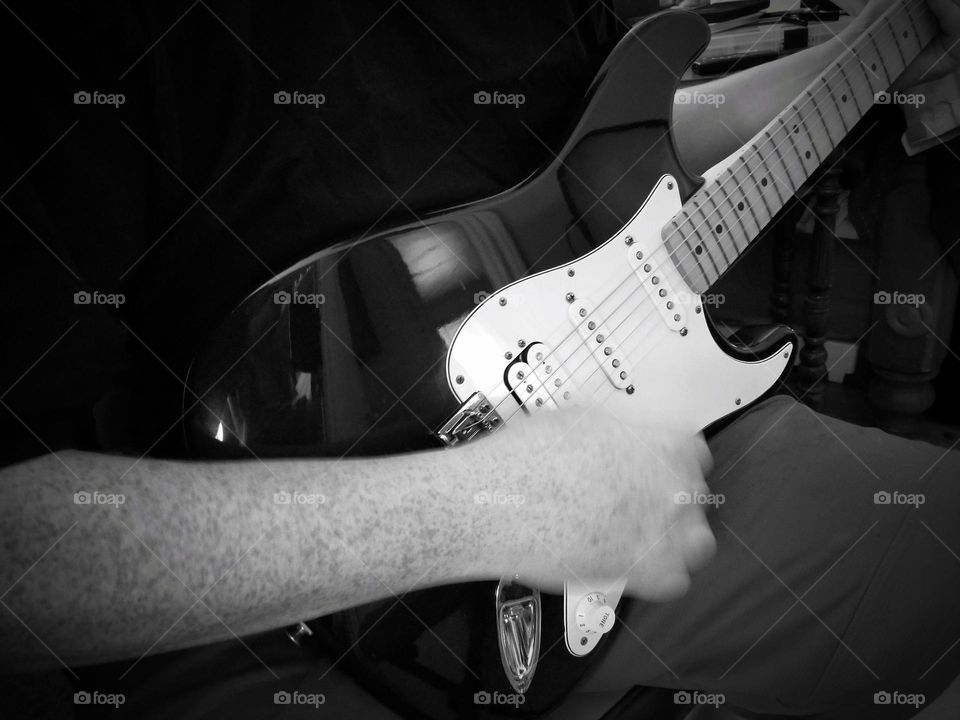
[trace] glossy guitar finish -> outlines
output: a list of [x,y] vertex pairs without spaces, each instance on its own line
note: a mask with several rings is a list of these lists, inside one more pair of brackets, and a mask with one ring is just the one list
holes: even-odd
[[[706,24],[690,12],[672,11],[654,16],[634,27],[611,54],[588,93],[582,116],[556,161],[519,186],[497,196],[320,251],[251,293],[224,322],[195,359],[188,383],[203,400],[189,413],[185,430],[196,455],[206,457],[332,456],[393,453],[439,446],[436,432],[474,390],[491,391],[490,377],[504,376],[510,361],[529,360],[518,340],[528,347],[564,325],[560,338],[577,328],[567,320],[568,305],[576,313],[581,305],[566,300],[566,280],[578,280],[573,294],[598,308],[621,278],[589,277],[588,268],[609,256],[640,286],[628,262],[625,226],[646,244],[659,237],[659,227],[702,183],[685,169],[669,134],[676,80],[709,42]],[[357,636],[377,624],[350,653],[360,674],[378,658],[376,688],[392,694],[419,673],[423,697],[435,693],[429,715],[468,718],[491,710],[472,703],[475,690],[508,690],[501,671],[492,619],[493,582],[412,593],[404,602],[432,624],[445,645],[471,667],[450,677],[449,665],[459,666],[442,647],[421,655],[418,643],[438,644],[405,610],[394,608],[380,621],[380,604],[359,610]],[[696,297],[673,272],[670,287],[682,299],[685,333],[657,312],[625,344],[666,338],[666,346],[689,346],[688,370],[674,381],[696,407],[695,393],[717,381],[712,372],[721,359],[732,367],[758,359],[743,349],[721,354]],[[543,648],[537,678],[520,711],[536,714],[565,694],[586,666],[564,650],[562,599],[544,595]],[[788,361],[792,346],[785,331],[768,343],[773,365],[739,394],[729,386],[720,400],[687,419],[696,428],[737,409],[774,383]],[[652,372],[667,369],[669,355],[651,352],[651,363],[631,362],[630,392],[612,382],[605,391],[646,417],[658,417],[665,399]],[[539,307],[540,286],[553,300],[551,326],[497,337],[487,347],[465,319],[472,314],[520,313]],[[560,266],[525,297],[518,284],[504,307],[497,291],[522,279]],[[495,402],[513,401],[509,416],[519,407],[507,391]],[[647,200],[656,213],[637,215]],[[566,273],[575,267],[584,269],[576,279]]]

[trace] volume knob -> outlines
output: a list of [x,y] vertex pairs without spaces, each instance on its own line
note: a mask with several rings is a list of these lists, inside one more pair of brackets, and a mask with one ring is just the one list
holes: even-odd
[[615,609],[607,604],[605,594],[598,592],[593,592],[584,596],[577,605],[576,614],[576,619],[579,629],[586,634],[592,633],[603,634],[611,630],[615,622]]

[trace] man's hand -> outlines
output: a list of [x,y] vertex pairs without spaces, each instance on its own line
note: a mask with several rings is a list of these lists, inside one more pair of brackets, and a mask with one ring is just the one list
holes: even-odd
[[491,452],[504,452],[516,458],[516,474],[523,486],[506,488],[506,493],[523,496],[523,503],[491,507],[503,550],[504,574],[516,571],[522,580],[557,592],[565,579],[627,581],[627,593],[651,600],[667,600],[684,594],[690,585],[690,574],[706,564],[715,552],[715,542],[700,502],[708,491],[704,477],[710,466],[710,454],[702,437],[640,427],[630,427],[603,410],[581,411],[550,413],[514,424],[492,438]]

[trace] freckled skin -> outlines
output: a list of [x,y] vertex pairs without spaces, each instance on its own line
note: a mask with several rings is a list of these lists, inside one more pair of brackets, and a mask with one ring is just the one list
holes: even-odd
[[[72,452],[41,458],[3,469],[0,584],[13,587],[3,599],[9,610],[0,614],[4,663],[19,668],[49,666],[55,659],[36,637],[67,664],[82,665],[181,648],[279,627],[416,588],[502,576],[515,571],[548,589],[559,590],[570,569],[584,575],[599,572],[616,576],[631,565],[650,537],[666,528],[661,520],[649,531],[649,507],[658,507],[678,488],[698,488],[703,479],[697,461],[675,462],[681,482],[669,472],[665,483],[632,469],[658,464],[648,451],[615,454],[627,432],[616,419],[595,412],[588,420],[560,412],[553,417],[539,418],[457,449],[362,460],[294,460],[203,463],[142,460],[131,469],[132,458]],[[647,435],[665,458],[675,452],[696,456],[695,440]],[[74,493],[86,490],[125,496],[120,506],[74,503]],[[276,504],[276,491],[322,494],[324,503]],[[657,596],[661,591],[640,565],[631,571],[640,592]],[[481,491],[523,498],[523,503],[479,504],[474,499]],[[673,520],[691,507],[670,504],[657,515]],[[556,438],[577,436],[581,445],[562,453]],[[683,565],[669,544],[662,544],[666,563]],[[586,487],[596,488],[599,501],[583,505]]]

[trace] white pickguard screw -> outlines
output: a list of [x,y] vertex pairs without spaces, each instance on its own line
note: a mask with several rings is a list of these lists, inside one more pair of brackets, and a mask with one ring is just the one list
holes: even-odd
[[458,375],[455,380],[457,384],[463,384],[465,379],[463,375]]
[[576,298],[573,292],[568,292],[565,297],[568,303],[572,303],[574,302]]
[[633,237],[628,235],[627,237],[626,235],[625,242],[628,247],[634,243],[634,239]]
[[502,297],[502,298],[499,299],[499,305],[502,306],[506,306],[507,304],[507,299]]
[[569,277],[573,277],[575,274],[575,270],[573,269],[568,269],[567,274]]
[[686,336],[688,333],[686,326],[679,331],[681,336]]

